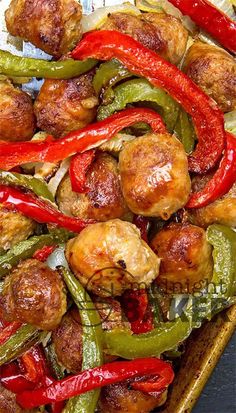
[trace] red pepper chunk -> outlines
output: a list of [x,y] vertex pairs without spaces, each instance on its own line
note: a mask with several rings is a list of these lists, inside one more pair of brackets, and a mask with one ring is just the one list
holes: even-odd
[[147,291],[144,289],[137,290],[126,290],[122,298],[122,302],[124,311],[127,318],[130,323],[131,329],[134,334],[139,334],[146,333],[150,331],[154,328],[153,323],[153,317],[149,303]]
[[192,194],[186,206],[188,208],[198,208],[203,207],[221,197],[228,192],[233,185],[236,181],[236,137],[233,135],[227,132],[227,146],[219,167],[213,177],[206,185],[201,191]]
[[115,31],[101,31],[88,32],[77,46],[72,53],[72,58],[82,60],[90,57],[94,57],[103,60],[108,60],[115,58],[121,61],[132,73],[147,78],[150,83],[165,90],[182,105],[187,112],[191,115],[198,137],[198,143],[195,150],[189,157],[189,169],[191,172],[204,173],[213,168],[220,157],[224,148],[225,142],[225,135],[223,114],[214,101],[208,96],[189,78],[176,67],[154,52],[148,49],[128,35]]
[[168,0],[176,7],[185,15],[190,16],[193,21],[200,27],[210,34],[217,40],[226,48],[232,52],[236,53],[236,23],[232,20],[225,14],[208,1],[206,0]]
[[144,241],[148,243],[148,232],[150,225],[150,221],[148,218],[141,215],[135,215],[133,219],[133,224],[135,224],[140,231],[141,236]]
[[83,152],[97,146],[101,143],[110,139],[121,130],[138,122],[145,122],[150,125],[154,132],[165,133],[166,129],[160,116],[152,110],[144,108],[131,108],[113,115],[102,121],[86,126],[86,127],[70,133],[61,139],[53,140],[51,138],[44,141],[0,143],[0,169],[8,170],[18,165],[30,162],[50,162],[54,163],[73,155],[78,152]]
[[55,224],[60,227],[62,227],[74,232],[79,232],[83,229],[90,224],[96,222],[92,220],[84,220],[77,218],[73,218],[65,215],[52,206],[49,202],[43,200],[31,194],[22,192],[18,189],[3,185],[0,185],[0,202],[4,204],[6,207],[10,207],[14,206],[16,210],[40,223],[48,223]]
[[[141,375],[151,374],[158,375],[155,387],[161,391],[163,388],[163,383],[164,381],[165,387],[173,381],[174,373],[170,364],[156,358],[144,358],[131,361],[121,361],[105,364],[102,366],[86,370],[78,374],[70,376],[60,381],[55,382],[46,388],[39,389],[32,391],[26,391],[17,395],[16,401],[22,408],[29,409],[50,403],[62,401],[89,391],[98,388]],[[163,381],[163,376],[167,378]]]
[[55,249],[56,248],[55,244],[54,246],[45,246],[38,250],[33,254],[33,258],[34,258],[42,262],[45,262],[47,259]]
[[95,156],[95,152],[94,150],[90,150],[76,155],[75,155],[72,160],[71,159],[69,174],[70,172],[70,179],[73,192],[74,191],[80,193],[85,193],[89,191],[89,189],[86,184],[86,173],[93,160]]

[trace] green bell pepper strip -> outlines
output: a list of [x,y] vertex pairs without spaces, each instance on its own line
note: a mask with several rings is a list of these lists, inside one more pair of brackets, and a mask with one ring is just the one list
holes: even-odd
[[236,292],[236,233],[230,228],[219,224],[215,224],[208,227],[207,232],[207,238],[210,243],[214,247],[213,254],[214,266],[213,277],[211,281],[214,285],[224,287],[220,290],[224,290],[216,294],[220,297],[229,298],[235,296]]
[[184,147],[187,154],[189,154],[194,150],[195,142],[195,138],[196,138],[193,126],[187,114],[182,108],[179,113],[178,117],[174,130],[177,135],[178,138],[182,143]]
[[133,76],[120,62],[115,59],[111,60],[101,64],[97,70],[95,75],[93,79],[93,86],[95,90],[96,94],[102,98],[103,104],[107,104],[111,102],[114,97],[114,93],[112,88],[120,81],[128,78]]
[[[60,271],[69,290],[79,310],[83,332],[83,355],[82,370],[84,370],[102,365],[103,361],[102,342],[101,343],[102,332],[101,321],[99,315],[94,306],[94,305],[89,296],[80,283],[76,279],[71,272],[63,267],[60,267]],[[95,411],[100,393],[100,389],[97,389],[73,398],[69,400],[63,412],[64,413],[92,413]]]
[[184,316],[168,322],[160,323],[158,327],[148,333],[132,335],[130,331],[120,330],[116,329],[104,332],[104,340],[105,352],[109,354],[118,356],[126,359],[130,359],[146,357],[157,357],[164,352],[176,348],[177,345],[188,337],[192,329],[191,317]]
[[43,181],[30,175],[25,175],[18,173],[0,170],[0,183],[7,184],[14,186],[19,186],[28,189],[32,191],[38,196],[42,197],[53,202],[54,202],[54,198],[52,194],[49,190],[46,183]]
[[60,380],[64,378],[65,376],[65,372],[64,374],[65,367],[64,370],[60,364],[59,364],[55,350],[53,344],[51,344],[44,348],[45,355],[51,369],[54,377],[58,380]]
[[27,325],[25,324],[17,330],[15,334],[10,337],[5,343],[0,346],[0,366],[11,361],[12,360],[18,357],[28,350],[29,348],[43,340],[49,332],[44,332],[40,331],[35,327],[31,325]]
[[64,60],[60,61],[48,61],[40,59],[29,58],[16,56],[6,51],[0,50],[0,73],[8,76],[21,77],[34,77],[56,79],[69,79],[80,75],[90,70],[97,64],[97,60],[93,59],[89,59],[84,61],[78,61],[71,59]]
[[58,234],[51,232],[51,234],[47,234],[38,236],[34,236],[28,239],[29,240],[22,241],[15,245],[10,250],[0,257],[0,280],[4,276],[9,273],[9,271],[21,261],[32,257],[35,252],[40,249],[46,245],[48,246],[57,244],[63,242],[67,241],[72,235],[68,232],[63,232]]
[[123,109],[129,104],[140,102],[151,102],[156,104],[160,107],[161,113],[166,124],[169,130],[172,131],[176,122],[179,110],[179,106],[177,102],[172,99],[164,90],[157,88],[151,85],[147,80],[143,79],[133,79],[119,85],[114,89],[114,98],[113,102],[105,106],[99,106],[98,111],[97,119],[102,120],[108,117],[114,113]]

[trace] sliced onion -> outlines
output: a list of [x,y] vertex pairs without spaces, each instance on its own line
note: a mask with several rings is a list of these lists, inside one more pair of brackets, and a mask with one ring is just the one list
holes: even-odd
[[62,266],[64,267],[69,268],[68,265],[67,261],[65,257],[64,250],[65,252],[65,244],[61,244],[51,253],[46,262],[48,266],[52,269],[56,269],[58,266]]
[[130,14],[137,15],[141,14],[140,10],[132,4],[129,2],[125,3],[124,3],[117,5],[104,7],[96,9],[95,11],[88,15],[84,15],[81,20],[82,28],[83,32],[87,32],[93,30],[98,29],[103,25],[106,20],[109,13],[121,12]]
[[121,133],[119,133],[110,140],[102,144],[99,148],[100,150],[110,152],[117,154],[124,148],[125,143],[129,142],[135,139],[136,137],[132,135]]
[[55,197],[58,187],[60,183],[68,171],[70,164],[70,158],[66,158],[66,159],[62,161],[59,168],[56,172],[55,174],[50,180],[48,184],[48,187],[50,191],[53,195]]
[[164,12],[173,16],[181,20],[186,29],[192,33],[196,31],[196,26],[189,16],[185,16],[174,6],[167,0],[136,0],[136,6],[141,10],[147,12],[151,12],[162,13]]
[[224,116],[225,122],[225,129],[226,129],[236,135],[236,110],[234,110],[234,111],[226,113]]

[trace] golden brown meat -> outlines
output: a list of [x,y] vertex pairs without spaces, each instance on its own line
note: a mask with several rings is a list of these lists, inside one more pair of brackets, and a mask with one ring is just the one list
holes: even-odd
[[160,217],[166,221],[171,215],[186,204],[190,193],[191,182],[188,172],[188,167],[187,156],[182,144],[175,137],[168,134],[157,134],[149,133],[126,144],[124,150],[120,152],[119,164],[121,179],[121,183],[123,194],[128,206],[132,212],[146,216],[151,216]]
[[81,232],[78,236],[67,243],[66,250],[66,258],[72,270],[80,281],[88,290],[101,297],[121,295],[125,289],[132,288],[138,288],[139,284],[143,283],[148,286],[158,276],[159,266],[159,260],[146,243],[141,239],[139,231],[136,226],[128,222],[117,219],[101,223],[90,225]]
[[183,56],[187,45],[188,33],[179,20],[173,16],[162,13],[145,13],[138,16],[135,16],[124,13],[111,13],[102,28],[106,30],[116,30],[131,36],[145,46],[151,49],[161,55],[168,60],[175,64],[179,63]]
[[80,4],[75,0],[12,0],[9,7],[5,13],[7,29],[11,35],[20,37],[53,56],[60,57],[74,47],[81,37],[81,29],[80,22],[82,14],[82,9]]
[[197,41],[189,49],[185,58],[184,70],[187,74],[202,90],[216,101],[219,106],[225,113],[236,109],[236,63],[233,57],[225,51],[223,49]]
[[13,86],[10,82],[6,82],[0,81],[0,140],[9,141],[22,141],[31,139],[34,133],[35,127],[35,121],[32,102],[31,98],[28,94]]
[[96,107],[98,103],[92,84],[93,73],[91,72],[79,77],[67,80],[54,80],[46,79],[35,102],[34,108],[37,120],[37,126],[42,130],[57,137],[64,135],[70,131],[81,128],[92,122],[96,116]]
[[93,302],[100,316],[103,330],[110,330],[115,328],[124,329],[130,329],[130,324],[123,314],[120,302],[112,297],[93,297]]
[[22,240],[26,239],[33,233],[36,226],[36,223],[30,219],[15,211],[10,210],[6,209],[3,205],[0,204],[0,247],[6,250],[10,248]]
[[83,351],[82,338],[82,332],[83,332],[81,324],[78,310],[72,309],[64,315],[59,326],[54,331],[52,335],[52,339],[57,357],[60,362],[69,370],[74,373],[79,372],[82,366]]
[[[194,224],[198,225],[204,228],[214,223],[226,225],[232,227],[236,227],[236,182],[227,194],[205,207],[194,209],[190,209],[189,213],[191,220]],[[207,175],[209,176],[203,177],[197,176],[192,182],[192,186],[194,191],[200,190],[205,186],[206,182],[210,179],[211,175]]]
[[155,408],[165,403],[167,392],[165,392],[158,396],[151,395],[135,390],[129,389],[129,381],[124,381],[126,382],[118,383],[113,385],[107,386],[102,389],[98,407],[98,412],[101,413],[149,413]]
[[20,264],[6,277],[2,293],[0,297],[0,311],[3,315],[3,318],[9,321],[19,321],[23,323],[27,323],[32,324],[43,330],[52,330],[58,326],[64,313],[66,312],[66,297],[62,280],[58,272],[50,269],[47,265],[35,259],[27,259]]
[[206,235],[203,229],[193,225],[187,224],[180,224],[174,223],[159,231],[151,242],[151,246],[161,259],[160,272],[157,282],[168,292],[190,292],[198,289],[204,286],[204,282],[212,280],[213,267],[212,248],[206,239]]
[[16,395],[8,390],[6,389],[0,384],[0,413],[27,413],[34,412],[31,410],[23,410],[16,402]]
[[120,179],[117,162],[113,157],[105,153],[98,153],[87,174],[87,184],[89,188],[89,192],[85,194],[80,194],[72,191],[69,174],[64,178],[59,187],[57,195],[57,201],[60,209],[63,213],[83,218],[87,218],[94,219],[98,221],[105,221],[110,219],[123,217],[126,212],[127,214],[127,207],[122,194],[120,183]]

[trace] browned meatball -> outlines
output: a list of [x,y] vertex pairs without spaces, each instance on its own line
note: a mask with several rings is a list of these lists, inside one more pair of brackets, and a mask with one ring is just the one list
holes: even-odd
[[53,333],[52,338],[55,350],[59,361],[69,370],[74,373],[79,372],[82,366],[83,351],[82,338],[82,332],[83,332],[80,320],[79,312],[75,309],[73,309],[64,315],[59,326],[57,328]]
[[180,224],[174,223],[159,231],[151,242],[151,246],[161,259],[160,272],[157,282],[164,287],[167,291],[174,292],[178,291],[183,292],[193,291],[201,286],[200,282],[212,279],[213,267],[212,248],[206,239],[206,234],[203,229],[193,225],[187,224]]
[[18,36],[34,44],[35,46],[56,57],[60,57],[74,47],[81,37],[81,29],[80,22],[82,14],[82,9],[80,4],[75,0],[12,0],[9,7],[5,13],[7,29],[14,36]]
[[31,139],[34,133],[35,127],[35,120],[34,116],[32,100],[28,94],[13,86],[10,82],[6,82],[0,81],[0,140],[9,141],[22,141]]
[[136,16],[124,13],[111,13],[102,28],[108,30],[116,30],[129,35],[147,47],[153,50],[168,60],[175,64],[179,62],[183,56],[185,51],[188,37],[188,33],[179,20],[173,16],[162,13],[146,13]]
[[98,412],[101,413],[149,413],[155,408],[165,403],[167,393],[165,392],[158,396],[155,396],[135,390],[129,388],[130,381],[124,381],[126,382],[118,383],[113,385],[107,386],[102,389],[98,407]]
[[79,77],[67,80],[54,80],[46,79],[35,102],[34,108],[37,120],[37,125],[40,129],[57,137],[59,137],[73,130],[80,129],[93,121],[96,116],[96,107],[98,103],[92,84],[93,73],[90,72]]
[[16,395],[8,390],[6,389],[0,384],[0,413],[27,413],[34,412],[31,410],[23,410],[16,402]]
[[0,247],[6,250],[10,248],[19,242],[23,240],[28,238],[33,232],[36,226],[36,223],[30,219],[15,211],[9,210],[0,204]]
[[197,41],[189,49],[185,59],[185,67],[184,69],[189,77],[207,94],[215,100],[224,113],[236,109],[236,63],[233,57],[224,50],[214,46]]
[[190,193],[191,182],[188,172],[188,167],[187,156],[182,144],[175,137],[168,134],[155,134],[151,133],[140,137],[126,144],[124,150],[120,152],[119,164],[121,179],[121,183],[123,194],[128,206],[132,212],[146,216],[155,216],[167,220],[175,212],[186,204]]
[[27,323],[32,324],[43,330],[51,330],[57,327],[60,322],[63,315],[66,311],[66,297],[62,280],[58,272],[50,269],[47,265],[35,259],[27,259],[17,266],[5,280],[3,290],[0,299],[0,311],[3,315],[3,318],[9,321],[19,321],[23,323]]
[[131,288],[138,289],[141,283],[148,286],[158,276],[159,268],[159,259],[145,242],[141,238],[140,233],[136,226],[128,222],[122,221],[118,219],[108,221],[90,225],[86,228],[76,237],[68,242],[66,248],[66,258],[71,268],[77,277],[87,290],[92,292],[97,295],[103,297],[120,295],[127,289]]
[[101,319],[102,325],[103,330],[110,330],[115,328],[124,329],[130,329],[130,323],[126,320],[124,315],[122,311],[121,305],[119,301],[111,297],[94,297],[93,301]]
[[[232,187],[229,192],[222,197],[211,203],[205,207],[194,209],[190,209],[189,212],[191,220],[194,224],[198,225],[204,228],[214,223],[216,223],[234,227],[236,227],[236,182]],[[203,188],[212,175],[207,175],[209,176],[201,177],[199,176],[194,179],[192,185],[194,192]]]
[[99,221],[105,221],[110,219],[123,217],[127,211],[127,207],[122,194],[120,183],[120,179],[117,162],[113,157],[105,153],[98,153],[87,174],[87,184],[89,188],[89,192],[85,194],[80,194],[72,191],[69,174],[64,178],[58,190],[57,199],[60,210],[67,215],[71,215],[83,218],[90,218]]

